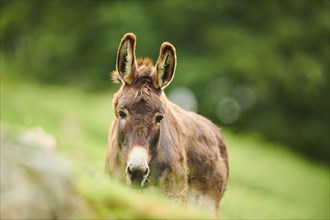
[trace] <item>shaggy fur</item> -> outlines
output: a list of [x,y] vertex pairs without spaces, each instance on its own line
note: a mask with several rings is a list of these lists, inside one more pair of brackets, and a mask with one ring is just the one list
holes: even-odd
[[[228,163],[226,147],[219,129],[209,120],[195,113],[186,111],[169,101],[162,90],[173,80],[176,63],[176,54],[175,49],[170,43],[165,43],[161,46],[159,59],[154,67],[149,59],[135,60],[135,34],[126,34],[122,40],[118,52],[117,69],[112,74],[114,81],[123,83],[114,97],[113,105],[116,117],[109,132],[108,147],[105,166],[107,171],[113,176],[125,182],[126,174],[127,156],[134,146],[141,146],[147,149],[150,172],[146,182],[146,186],[158,186],[171,198],[178,198],[185,202],[188,200],[192,203],[202,204],[206,199],[213,203],[213,208],[218,214],[220,201],[225,191],[228,179]],[[125,60],[126,56],[134,60],[133,64],[127,68],[121,68],[119,64],[126,66]],[[121,118],[120,113],[125,112],[125,119]],[[131,50],[133,54],[128,54]]]

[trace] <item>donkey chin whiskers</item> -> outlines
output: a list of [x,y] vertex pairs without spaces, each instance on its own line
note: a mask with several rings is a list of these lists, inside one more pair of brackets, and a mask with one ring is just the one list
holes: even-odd
[[146,177],[142,180],[141,185],[142,188],[146,186],[145,183],[147,179]]
[[146,175],[145,175],[141,183],[141,187],[144,188],[148,186],[149,184],[150,179],[151,179],[150,175],[148,175],[149,173]]
[[131,176],[127,175],[126,178],[126,184],[132,188],[135,189],[142,189],[148,187],[150,183],[149,184],[150,178],[150,177],[146,175],[147,176],[144,176],[141,182],[133,181],[131,180]]

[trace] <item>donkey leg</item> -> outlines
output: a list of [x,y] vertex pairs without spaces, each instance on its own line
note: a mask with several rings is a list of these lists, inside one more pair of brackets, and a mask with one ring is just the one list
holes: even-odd
[[215,199],[208,195],[201,195],[199,198],[199,206],[203,208],[210,216],[213,216],[218,219],[219,215],[219,204]]
[[215,215],[216,219],[220,219],[221,215],[220,208],[220,201],[215,201],[215,205],[214,203],[215,207]]

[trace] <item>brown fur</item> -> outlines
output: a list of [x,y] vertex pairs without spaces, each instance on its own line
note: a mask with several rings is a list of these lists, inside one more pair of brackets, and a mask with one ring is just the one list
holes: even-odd
[[[132,76],[127,76],[117,70],[112,73],[113,79],[123,83],[119,90],[114,96],[113,105],[116,117],[109,132],[108,147],[105,166],[107,171],[112,175],[123,181],[125,180],[125,170],[128,152],[136,145],[143,146],[148,150],[148,165],[150,169],[148,180],[148,185],[155,185],[163,189],[168,197],[181,199],[183,201],[187,201],[189,193],[195,190],[199,193],[193,197],[197,200],[204,195],[214,202],[215,211],[218,212],[220,201],[225,191],[228,178],[228,163],[226,147],[219,129],[209,120],[195,113],[186,111],[169,101],[164,94],[162,86],[159,88],[155,82],[158,71],[156,67],[161,63],[159,59],[155,68],[149,59],[143,59],[136,62],[132,68]],[[123,109],[127,113],[127,117],[124,121],[118,116],[118,112]],[[159,124],[155,124],[155,117],[160,114],[164,116]],[[173,77],[176,63],[172,63],[173,72],[171,78],[165,79],[169,83]],[[131,77],[129,81],[123,82],[122,76]],[[162,45],[160,56],[166,54]],[[175,50],[173,46],[174,55],[170,58],[175,62]],[[132,42],[135,44],[135,35],[128,36],[134,38]]]

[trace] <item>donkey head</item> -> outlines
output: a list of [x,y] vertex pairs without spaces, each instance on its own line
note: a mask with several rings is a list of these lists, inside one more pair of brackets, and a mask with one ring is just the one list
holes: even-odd
[[125,169],[126,180],[128,184],[134,187],[144,187],[150,173],[149,163],[156,154],[161,132],[162,125],[166,119],[162,120],[165,116],[165,99],[162,91],[172,80],[174,75],[176,64],[176,52],[174,46],[169,43],[163,43],[160,49],[159,59],[154,67],[149,59],[139,60],[136,59],[135,52],[136,38],[134,34],[128,33],[123,38],[120,43],[117,56],[116,69],[113,73],[113,79],[122,84],[114,99],[114,109],[116,118],[117,128],[118,151],[126,160]]

